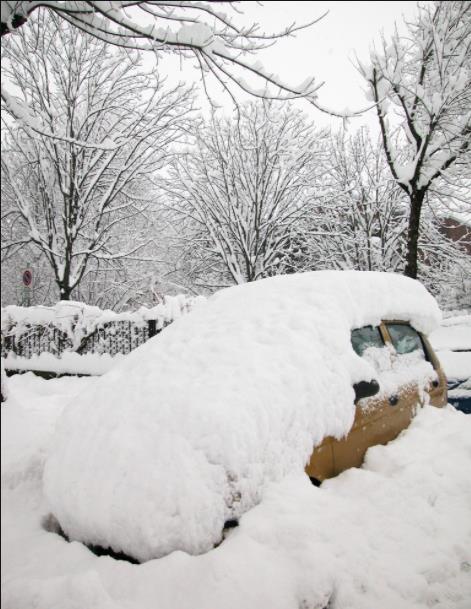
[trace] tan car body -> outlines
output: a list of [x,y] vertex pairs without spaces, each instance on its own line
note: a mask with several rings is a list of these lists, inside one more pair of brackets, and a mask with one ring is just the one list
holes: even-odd
[[[419,394],[419,387],[410,386],[400,387],[394,395],[380,398],[372,397],[359,400],[355,405],[356,410],[353,424],[347,436],[340,440],[327,436],[320,445],[315,447],[305,471],[315,484],[334,476],[351,467],[359,467],[363,462],[367,449],[372,446],[386,443],[396,438],[400,432],[407,428],[418,409],[424,405],[424,396]],[[446,377],[430,344],[425,336],[419,333],[426,358],[432,365],[438,377],[425,389],[429,397],[429,403],[437,407],[443,407],[447,402],[447,388]],[[379,327],[385,345],[393,344],[385,322],[383,322]],[[400,321],[390,321],[386,323],[404,324]]]

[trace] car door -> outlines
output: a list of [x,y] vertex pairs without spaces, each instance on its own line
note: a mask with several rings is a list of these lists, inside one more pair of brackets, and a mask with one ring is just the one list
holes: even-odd
[[357,467],[362,464],[367,449],[373,445],[386,443],[398,434],[400,430],[395,429],[400,421],[392,421],[393,409],[398,405],[402,412],[403,407],[402,403],[407,401],[408,396],[398,390],[390,391],[386,394],[381,386],[381,378],[387,370],[392,369],[394,353],[390,345],[389,337],[383,326],[368,326],[353,330],[351,335],[352,345],[357,354],[366,359],[375,367],[380,378],[380,395],[357,400],[354,424],[346,437],[340,440],[333,440],[332,447],[335,475],[351,467]]
[[[422,362],[430,361],[430,356],[426,349],[424,338],[406,322],[394,322],[381,323],[380,331],[391,357],[391,372],[382,375],[383,385],[380,396],[358,401],[356,408],[356,414],[353,427],[345,439],[333,442],[332,447],[335,473],[337,474],[351,466],[360,466],[369,447],[379,444],[384,444],[396,438],[400,432],[407,428],[418,410],[424,405],[425,401],[442,400],[443,386],[438,374],[430,383],[422,387],[420,374]],[[411,366],[419,366],[419,377],[414,377],[407,374]],[[352,335],[352,343],[355,349],[354,339]]]
[[[426,339],[407,323],[396,321],[383,323],[379,326],[367,326],[352,331],[352,345],[357,354],[369,360],[376,369],[383,385],[378,396],[357,400],[354,422],[347,436],[340,440],[328,437],[314,451],[305,472],[313,479],[320,480],[334,476],[351,467],[359,467],[363,462],[366,451],[372,446],[379,444],[385,444],[398,436],[401,431],[408,427],[412,418],[427,400],[439,407],[446,402],[446,381],[438,361]],[[401,383],[400,367],[408,367],[414,361],[418,363],[428,360],[435,369],[436,377],[425,389],[429,396],[428,400],[416,379]]]
[[430,404],[436,407],[442,407],[446,405],[448,401],[447,388],[447,378],[438,358],[431,345],[427,337],[423,334],[419,333],[427,360],[431,363],[436,373],[436,378],[432,380],[432,381],[427,388]]
[[[356,403],[356,411],[353,425],[348,435],[342,441],[328,436],[314,451],[306,470],[311,479],[319,481],[333,476],[350,467],[361,465],[367,448],[375,443],[380,443],[385,437],[383,401],[373,397],[360,400]],[[359,356],[363,356],[367,351],[379,365],[385,364],[391,355],[389,348],[386,343],[382,329],[378,326],[367,326],[352,331],[352,346]]]
[[428,363],[432,366],[434,373],[433,377],[419,389],[420,398],[422,403],[426,402],[438,407],[444,406],[447,402],[447,384],[445,375],[435,354],[427,338],[413,328],[408,323],[397,321],[385,322],[385,329],[398,357],[413,355]]

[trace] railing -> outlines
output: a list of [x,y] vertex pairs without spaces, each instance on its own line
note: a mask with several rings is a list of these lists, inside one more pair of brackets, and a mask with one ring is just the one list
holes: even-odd
[[52,307],[35,307],[27,308],[11,306],[2,309],[1,342],[1,358],[11,355],[28,359],[46,352],[60,358],[63,353],[90,354],[107,354],[111,356],[128,353],[157,334],[166,326],[182,315],[188,313],[201,298],[189,298],[184,296],[166,297],[164,302],[150,309],[143,308],[133,313],[114,313],[110,311],[102,311],[96,307],[90,307],[82,303],[62,302]]
[[73,341],[65,332],[51,324],[47,326],[25,324],[21,333],[2,333],[1,350],[1,356],[6,357],[10,352],[20,357],[30,358],[34,355],[38,355],[45,352],[59,357],[65,352],[105,354],[113,356],[117,354],[126,354],[145,342],[150,338],[160,332],[162,328],[157,329],[155,320],[150,320],[143,324],[130,321],[111,321],[95,328],[90,334],[83,336],[78,345],[74,345]]

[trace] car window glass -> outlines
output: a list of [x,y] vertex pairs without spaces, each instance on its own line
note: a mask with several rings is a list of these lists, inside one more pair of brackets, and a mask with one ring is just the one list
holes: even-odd
[[351,335],[351,342],[354,350],[360,357],[368,349],[372,347],[381,348],[385,346],[380,332],[379,327],[366,326],[364,327],[352,330]]
[[414,353],[422,358],[425,358],[422,342],[418,333],[411,326],[403,324],[386,324],[394,347],[397,353],[401,355],[412,353]]

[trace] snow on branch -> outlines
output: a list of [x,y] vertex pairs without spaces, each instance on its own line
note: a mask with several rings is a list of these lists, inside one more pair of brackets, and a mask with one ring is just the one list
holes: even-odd
[[381,52],[374,52],[371,57],[371,66],[360,68],[370,87],[370,97],[375,102],[385,150],[392,175],[406,192],[411,192],[414,188],[425,189],[460,158],[468,152],[471,133],[471,4],[459,2],[439,2],[432,6],[421,6],[417,23],[409,24],[409,34],[402,36],[396,33],[389,45],[384,39]]
[[1,89],[1,97],[5,110],[22,125],[23,128],[35,134],[75,145],[80,147],[106,151],[111,151],[116,149],[118,145],[108,138],[102,143],[91,141],[86,141],[55,133],[47,129],[43,124],[39,116],[35,115],[27,103],[12,95],[2,86]]
[[282,108],[271,102],[253,102],[240,107],[240,120],[236,123],[216,117],[197,133],[197,148],[181,158],[174,166],[170,180],[165,187],[170,197],[169,202],[185,217],[190,217],[207,238],[204,248],[212,251],[222,263],[234,283],[244,283],[286,271],[290,264],[292,251],[297,248],[297,234],[302,218],[308,214],[309,192],[318,174],[322,171],[321,162],[324,152],[325,134],[316,130],[303,114],[286,105]]
[[[322,83],[318,83],[314,77],[307,78],[299,85],[290,84],[263,66],[261,62],[248,59],[259,51],[273,45],[277,40],[291,36],[300,30],[310,27],[322,19],[325,14],[305,24],[298,25],[294,23],[277,32],[271,33],[264,32],[258,24],[240,25],[234,16],[220,10],[219,5],[227,5],[236,14],[241,12],[235,8],[235,2],[192,2],[188,1],[174,2],[151,1],[145,2],[93,1],[74,1],[58,2],[2,2],[1,31],[3,37],[24,24],[39,7],[54,13],[80,30],[110,45],[130,49],[160,53],[178,52],[185,58],[195,58],[204,79],[207,73],[212,74],[234,101],[236,89],[241,89],[253,96],[274,99],[305,98],[320,111],[344,117],[353,114],[335,112],[318,103],[317,92]],[[250,75],[258,84],[247,81],[243,75]]]

